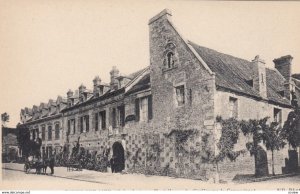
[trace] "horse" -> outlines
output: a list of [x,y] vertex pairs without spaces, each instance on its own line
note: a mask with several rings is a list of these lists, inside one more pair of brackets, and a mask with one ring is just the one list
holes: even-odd
[[50,159],[46,158],[48,159],[41,160],[37,162],[36,167],[36,173],[39,174],[43,174],[45,175],[47,171],[47,168],[48,166],[51,170],[51,174],[55,173],[54,172],[54,164],[51,159]]

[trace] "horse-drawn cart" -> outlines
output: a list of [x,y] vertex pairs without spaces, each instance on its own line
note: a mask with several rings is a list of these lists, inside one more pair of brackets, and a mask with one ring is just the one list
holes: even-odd
[[30,172],[30,170],[35,169],[37,174],[40,174],[42,170],[45,171],[43,170],[45,167],[45,162],[39,159],[35,158],[32,156],[31,156],[27,158],[24,164],[24,171],[26,174]]

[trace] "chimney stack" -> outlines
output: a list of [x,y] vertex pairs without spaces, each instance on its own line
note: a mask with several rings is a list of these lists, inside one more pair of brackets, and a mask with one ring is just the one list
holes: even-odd
[[113,66],[112,70],[110,72],[110,77],[111,79],[110,86],[112,90],[117,90],[118,88],[119,83],[118,82],[117,78],[119,75],[119,70],[115,67],[117,66]]
[[94,86],[93,90],[94,96],[99,96],[100,92],[100,88],[101,80],[99,76],[96,76],[93,81],[93,86]]
[[72,90],[70,88],[69,91],[67,93],[67,98],[69,99],[74,96],[72,95],[74,94]]
[[255,90],[259,92],[260,96],[263,98],[267,98],[267,94],[266,79],[266,72],[264,59],[263,61],[259,56],[260,55],[256,55],[254,59],[252,60],[254,73],[253,78],[253,86]]
[[82,83],[79,87],[79,96],[80,94],[81,96],[86,89],[86,85],[85,87]]
[[291,92],[292,88],[291,75],[292,77],[291,70],[292,62],[293,58],[291,55],[287,55],[273,60],[275,67],[285,79],[286,80],[284,84],[284,96],[288,99],[290,100],[291,98]]
[[273,60],[273,61],[275,65],[275,67],[288,82],[291,78],[291,65],[292,65],[291,63],[293,59],[294,58],[290,55],[286,55],[288,56],[283,56],[279,58]]

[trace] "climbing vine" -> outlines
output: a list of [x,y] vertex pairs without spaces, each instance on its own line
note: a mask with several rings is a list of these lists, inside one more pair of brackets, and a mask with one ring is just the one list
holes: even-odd
[[214,160],[217,162],[222,161],[227,158],[231,161],[234,161],[240,154],[245,152],[245,150],[241,150],[235,151],[234,148],[235,144],[236,144],[239,137],[240,124],[241,123],[234,118],[231,118],[224,120],[220,117],[218,117],[217,120],[221,125],[222,127],[221,132],[221,136],[217,144],[217,145],[219,152],[215,157]]

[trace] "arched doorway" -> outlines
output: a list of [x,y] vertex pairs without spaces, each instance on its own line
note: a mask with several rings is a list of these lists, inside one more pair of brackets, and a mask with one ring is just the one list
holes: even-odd
[[115,172],[120,172],[125,169],[125,164],[124,149],[121,143],[119,142],[115,142],[112,147],[114,160],[114,166]]

